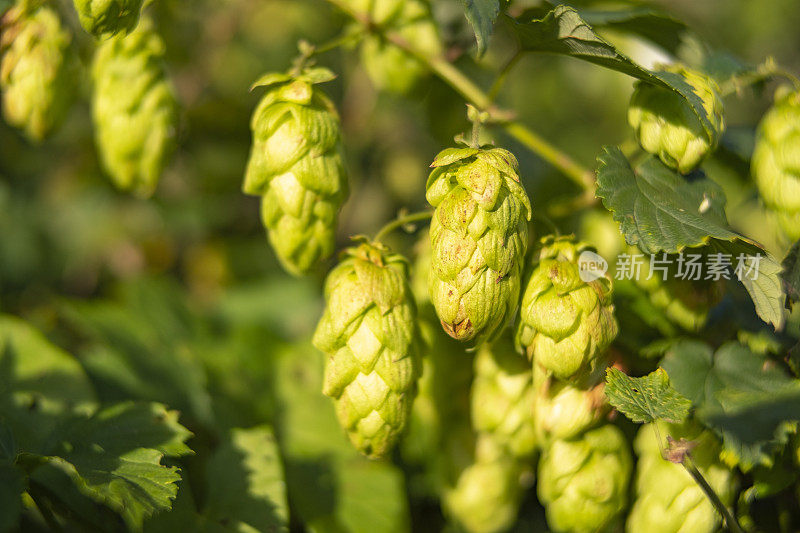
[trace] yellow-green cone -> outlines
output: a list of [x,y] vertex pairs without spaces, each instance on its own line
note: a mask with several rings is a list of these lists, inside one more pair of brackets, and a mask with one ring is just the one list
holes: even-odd
[[753,174],[760,194],[766,206],[777,214],[781,226],[787,236],[792,240],[800,239],[800,93],[784,86],[777,90],[773,107],[766,113],[759,124],[754,152],[751,162]]
[[71,35],[62,25],[56,12],[51,8],[44,6],[29,10],[26,2],[20,2],[5,13],[2,18],[2,35],[0,39],[0,49],[2,56],[0,63],[0,89],[2,93],[2,104],[4,119],[11,125],[24,131],[27,137],[34,141],[41,141],[63,120],[73,99],[77,77],[76,63],[70,49]]
[[416,390],[416,382],[420,371],[416,342],[416,311],[407,281],[407,262],[401,256],[390,253],[383,245],[363,243],[345,251],[341,262],[328,275],[325,286],[326,308],[313,337],[314,345],[329,356],[326,366],[323,392],[335,400],[337,416],[354,446],[362,453],[370,457],[385,456],[393,447],[406,426]]
[[677,64],[663,67],[663,71],[680,75],[694,90],[695,94],[702,100],[705,111],[712,126],[713,133],[710,137],[700,120],[683,97],[668,89],[644,82],[638,82],[632,96],[628,112],[628,122],[634,130],[641,146],[648,152],[657,156],[667,165],[683,173],[687,173],[696,167],[716,146],[724,130],[723,105],[716,82],[704,74]]
[[516,310],[528,237],[527,223],[531,215],[530,201],[519,180],[517,159],[509,152],[499,148],[450,148],[441,152],[432,163],[434,169],[427,182],[427,200],[436,208],[430,227],[432,254],[429,287],[430,296],[442,325],[448,334],[459,340],[481,342],[490,338],[504,327]]
[[152,194],[173,149],[177,118],[176,101],[163,67],[164,43],[155,31],[151,20],[143,18],[136,30],[127,35],[119,34],[101,43],[96,52],[92,71],[94,86],[92,107],[97,145],[103,166],[118,188],[146,197]]
[[[635,533],[712,533],[718,530],[721,524],[721,518],[702,490],[683,466],[668,461],[663,458],[652,424],[646,424],[641,427],[633,444],[638,457],[636,471],[636,499],[627,520],[626,532]],[[709,431],[690,425],[675,425],[659,422],[660,436],[665,439],[667,435],[676,439],[685,438],[698,444],[692,451],[692,459],[698,468],[725,505],[730,505],[735,495],[734,475],[719,459],[720,444]]]
[[120,32],[127,33],[133,30],[139,21],[143,0],[74,0],[74,5],[79,17],[80,23],[86,31],[96,37],[111,36]]
[[244,193],[262,196],[262,219],[270,242],[280,262],[288,272],[297,275],[305,273],[332,254],[335,248],[335,235],[339,209],[348,196],[347,178],[343,162],[339,119],[332,102],[316,84],[333,79],[333,74],[323,68],[308,69],[296,74],[268,74],[253,86],[264,86],[268,89],[253,114],[251,121],[253,141],[243,187]]
[[528,280],[522,300],[516,338],[518,345],[525,348],[530,358],[559,379],[568,379],[578,375],[585,376],[595,374],[605,368],[605,362],[602,357],[603,352],[618,334],[618,328],[611,299],[612,285],[609,275],[585,282],[580,277],[578,261],[582,252],[590,250],[585,244],[575,242],[571,237],[546,237],[541,240],[538,259]]

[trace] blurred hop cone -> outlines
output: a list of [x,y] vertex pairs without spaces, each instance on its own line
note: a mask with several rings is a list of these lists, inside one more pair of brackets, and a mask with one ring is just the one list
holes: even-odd
[[758,128],[755,148],[751,162],[752,170],[759,192],[766,206],[776,213],[781,226],[785,233],[792,241],[800,239],[800,92],[794,91],[787,86],[782,86],[776,92],[774,105],[764,116]]
[[335,235],[339,210],[348,195],[347,177],[343,162],[339,117],[331,101],[316,84],[333,79],[334,75],[325,69],[315,68],[287,74],[267,74],[253,86],[264,86],[268,89],[252,116],[251,123],[253,141],[243,187],[244,193],[262,196],[262,218],[270,242],[284,268],[294,275],[304,274],[332,254],[335,248]]
[[325,286],[326,308],[313,337],[314,345],[329,356],[326,366],[323,393],[335,400],[337,416],[354,446],[368,457],[384,457],[393,447],[406,426],[414,397],[420,366],[416,351],[416,311],[407,282],[407,262],[403,257],[390,253],[383,245],[363,243],[344,251],[344,260],[328,274]]
[[74,0],[74,5],[79,17],[80,23],[86,31],[96,37],[111,36],[121,32],[127,33],[133,30],[139,21],[143,0]]
[[528,237],[527,221],[531,218],[530,201],[519,180],[517,159],[509,152],[499,148],[465,148],[448,148],[438,154],[432,165],[434,169],[427,182],[427,200],[435,209],[430,228],[432,254],[429,281],[429,293],[443,328],[451,336],[460,340],[481,342],[500,332],[516,310]]
[[21,2],[4,13],[2,20],[2,35],[0,39],[1,60],[0,65],[0,85],[4,118],[9,124],[23,130],[27,137],[33,141],[42,141],[66,116],[74,96],[77,64],[70,49],[71,35],[62,25],[55,11],[45,6],[34,8],[25,2]]
[[612,291],[611,279],[607,274],[587,282],[581,279],[578,262],[581,252],[589,248],[582,243],[577,243],[570,237],[548,237],[541,239],[538,257],[528,281],[522,300],[516,338],[518,345],[525,348],[530,358],[559,379],[568,379],[580,376],[590,376],[604,369],[606,364],[601,355],[618,333],[618,325],[615,318],[611,295]]
[[680,75],[694,90],[694,92],[700,99],[711,124],[713,133],[709,136],[702,123],[685,99],[671,90],[644,82],[638,82],[632,96],[628,112],[628,120],[644,150],[659,157],[666,165],[685,174],[694,169],[715,148],[724,129],[723,105],[716,82],[708,76],[680,65],[676,64],[663,67],[662,71]]
[[156,188],[160,176],[173,149],[177,118],[176,99],[163,67],[164,43],[155,32],[151,20],[143,18],[136,30],[127,35],[119,34],[101,43],[96,52],[92,71],[94,83],[93,114],[97,144],[103,166],[118,187],[144,197],[150,196]]

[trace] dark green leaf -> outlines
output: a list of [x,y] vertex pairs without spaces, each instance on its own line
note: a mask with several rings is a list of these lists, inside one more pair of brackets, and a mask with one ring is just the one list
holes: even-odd
[[790,308],[792,304],[800,300],[800,240],[792,246],[781,264],[782,268],[780,276],[786,294],[787,302],[787,307]]
[[687,30],[686,24],[664,13],[649,7],[637,7],[609,10],[581,10],[580,15],[584,20],[595,28],[607,28],[640,36],[660,46],[674,55],[682,43]]
[[461,0],[464,7],[466,17],[473,29],[476,37],[477,45],[477,53],[480,57],[487,48],[489,39],[493,31],[493,27],[499,12],[499,0]]
[[634,422],[645,423],[660,419],[680,424],[688,415],[691,402],[670,386],[669,376],[661,367],[646,376],[637,378],[631,377],[614,368],[608,368],[606,376],[606,385],[605,392],[610,404]]
[[9,463],[0,462],[0,533],[10,531],[16,527],[22,504],[22,493],[25,488],[25,484],[24,473],[17,467]]

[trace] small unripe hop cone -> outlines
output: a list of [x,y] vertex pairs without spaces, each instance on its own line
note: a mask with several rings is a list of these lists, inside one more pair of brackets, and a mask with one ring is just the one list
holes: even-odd
[[326,367],[323,392],[335,400],[338,419],[354,446],[362,453],[370,457],[384,457],[393,447],[406,426],[414,397],[420,366],[417,354],[416,310],[407,281],[407,262],[401,256],[389,253],[386,248],[378,244],[363,243],[345,251],[343,261],[329,273],[325,286],[326,308],[314,334],[314,345],[329,356]]
[[483,342],[500,331],[516,310],[528,237],[527,221],[531,218],[530,200],[519,181],[517,159],[509,152],[499,148],[450,148],[441,152],[432,163],[433,170],[427,182],[427,199],[436,209],[431,222],[430,232],[432,251],[429,292],[442,326],[449,335],[459,340]]
[[133,30],[138,23],[142,7],[143,0],[74,0],[74,5],[79,17],[80,23],[87,32],[97,37],[112,36],[120,32],[127,33]]
[[696,167],[715,148],[724,129],[723,104],[718,92],[717,84],[709,77],[680,65],[670,65],[663,68],[664,71],[679,74],[693,88],[696,95],[701,98],[706,113],[712,126],[713,134],[709,135],[702,123],[685,99],[673,91],[644,82],[638,82],[630,103],[628,114],[628,120],[644,150],[659,157],[666,165],[683,173],[687,173]]

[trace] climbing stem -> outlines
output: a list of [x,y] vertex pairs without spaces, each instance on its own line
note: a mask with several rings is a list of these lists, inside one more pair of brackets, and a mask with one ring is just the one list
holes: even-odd
[[434,211],[428,210],[407,214],[401,215],[389,222],[380,229],[373,239],[376,242],[380,242],[386,235],[399,228],[415,222],[426,220],[432,217]]
[[744,531],[730,511],[721,500],[716,492],[707,481],[694,463],[688,452],[681,464],[693,478],[703,491],[712,504],[723,518],[728,529],[734,533],[744,533]]

